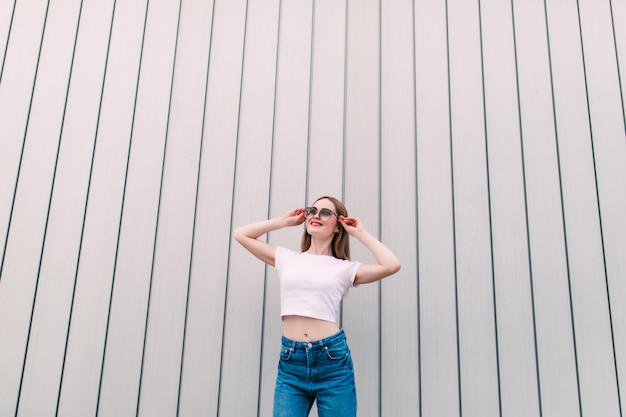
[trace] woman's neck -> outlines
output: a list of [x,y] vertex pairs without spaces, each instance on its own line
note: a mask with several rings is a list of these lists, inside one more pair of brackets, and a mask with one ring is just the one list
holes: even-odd
[[332,243],[332,239],[330,240],[321,241],[316,239],[312,239],[311,244],[309,248],[306,252],[312,255],[318,255],[333,256],[331,245]]

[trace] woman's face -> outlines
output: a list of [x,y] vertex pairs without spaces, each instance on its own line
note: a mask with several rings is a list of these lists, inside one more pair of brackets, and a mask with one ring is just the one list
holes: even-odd
[[[307,219],[306,228],[307,226],[307,232],[312,236],[320,238],[327,238],[339,231],[338,226],[338,220],[336,215],[336,209],[333,203],[327,199],[320,199],[312,205],[317,209],[317,213]],[[329,209],[333,214],[326,219],[322,219],[319,212],[323,209]]]

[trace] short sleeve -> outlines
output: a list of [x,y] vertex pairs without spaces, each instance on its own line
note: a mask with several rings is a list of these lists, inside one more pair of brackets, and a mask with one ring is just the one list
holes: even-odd
[[354,288],[359,287],[359,284],[356,284],[355,281],[358,270],[362,264],[360,262],[352,261],[345,261],[350,263],[349,264],[348,274],[349,280],[349,287],[353,287]]

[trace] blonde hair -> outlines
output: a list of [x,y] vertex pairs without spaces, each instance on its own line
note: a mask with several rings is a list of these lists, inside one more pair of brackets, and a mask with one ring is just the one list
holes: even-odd
[[[339,259],[350,260],[349,235],[345,230],[339,221],[337,221],[338,231],[333,238],[331,246],[333,256]],[[321,196],[314,203],[323,199],[328,199],[334,205],[336,213],[340,216],[348,216],[347,210],[344,204],[336,198],[328,196]],[[304,232],[301,241],[301,251],[304,252],[310,248],[311,244],[311,235],[308,233],[305,224]]]

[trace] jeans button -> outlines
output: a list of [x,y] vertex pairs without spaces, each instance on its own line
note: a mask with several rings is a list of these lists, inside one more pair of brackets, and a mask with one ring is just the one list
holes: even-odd
[[313,346],[312,343],[308,343],[307,347],[308,346],[310,348],[314,347]]

